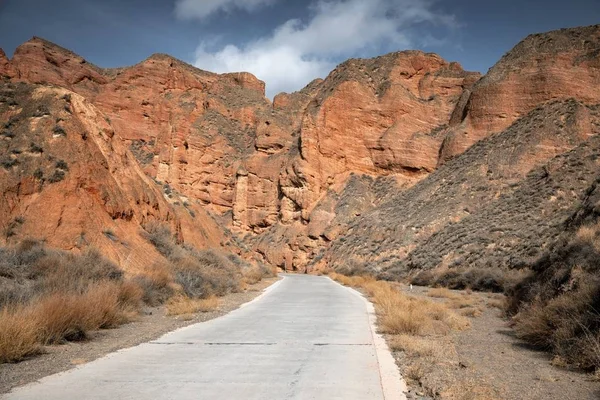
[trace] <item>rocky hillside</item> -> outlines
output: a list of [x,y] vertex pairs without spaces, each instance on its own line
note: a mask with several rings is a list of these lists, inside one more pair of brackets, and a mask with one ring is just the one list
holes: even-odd
[[16,242],[26,238],[42,239],[52,246],[69,250],[94,246],[128,270],[132,272],[161,258],[152,245],[141,236],[145,224],[160,223],[170,225],[181,240],[202,247],[219,245],[223,235],[217,225],[195,201],[183,203],[179,197],[167,196],[164,188],[145,175],[137,162],[100,111],[84,98],[64,88],[5,81],[0,84],[0,116],[3,122],[0,128],[0,190],[3,200],[0,204],[0,219],[2,242]]
[[370,269],[392,279],[435,268],[438,274],[447,274],[448,269],[496,268],[523,265],[540,254],[563,229],[561,224],[568,216],[594,178],[596,145],[594,136],[600,133],[597,105],[600,101],[600,93],[595,89],[600,81],[600,25],[530,36],[520,43],[469,90],[465,91],[453,115],[440,151],[440,168],[413,187],[400,193],[352,222],[347,235],[334,242],[321,264],[342,267],[350,265],[359,269]]
[[[74,53],[37,37],[20,46],[10,60],[0,51],[0,75],[4,76],[5,91],[22,93],[1,102],[3,123],[21,132],[22,139],[3,136],[0,191],[17,192],[0,217],[14,239],[37,233],[26,214],[32,200],[71,210],[81,201],[82,179],[113,188],[94,199],[98,208],[79,206],[80,223],[67,234],[61,231],[65,218],[49,218],[47,235],[61,248],[72,248],[79,230],[94,232],[98,239],[131,236],[125,233],[103,234],[105,230],[127,225],[132,233],[149,220],[167,221],[200,246],[235,245],[273,265],[297,270],[354,265],[396,278],[417,271],[472,265],[510,267],[520,263],[506,255],[515,246],[518,261],[544,248],[590,180],[595,163],[586,158],[577,169],[572,154],[592,157],[599,122],[596,104],[600,102],[600,25],[530,36],[508,53],[483,78],[433,54],[407,50],[372,59],[352,59],[338,66],[327,78],[313,81],[303,91],[275,96],[273,103],[264,97],[264,83],[247,73],[216,74],[200,70],[166,55],[155,55],[131,67],[110,69],[96,67]],[[69,170],[54,166],[23,148],[33,142],[49,148],[60,140],[72,151],[59,155]],[[40,168],[44,179],[55,170],[66,179],[52,184],[65,185],[73,178],[71,191],[32,178],[31,198],[13,187]],[[30,116],[41,93],[62,93],[44,97],[50,115]],[[122,262],[128,255],[111,239],[112,258]],[[39,195],[54,189],[67,196],[43,200]],[[86,111],[67,111],[63,95]],[[109,164],[101,176],[94,164]]]
[[600,132],[600,107],[587,106],[574,100],[549,102],[537,108],[502,132],[478,142],[461,155],[451,160],[427,178],[355,220],[344,237],[333,243],[326,259],[336,266],[352,261],[389,277],[402,276],[414,271],[435,269],[499,267],[512,268],[524,263],[525,258],[536,256],[562,229],[561,225],[569,216],[581,195],[594,179],[599,163],[596,135]]

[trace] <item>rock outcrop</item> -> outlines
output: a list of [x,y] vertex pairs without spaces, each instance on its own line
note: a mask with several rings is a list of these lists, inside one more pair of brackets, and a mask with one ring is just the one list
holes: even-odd
[[0,86],[0,116],[3,122],[0,132],[0,189],[3,200],[0,204],[0,218],[2,229],[2,241],[10,242],[30,238],[42,240],[52,246],[70,250],[93,246],[131,272],[154,262],[161,257],[150,243],[142,237],[142,227],[147,224],[158,223],[170,225],[180,240],[202,247],[218,246],[224,237],[218,226],[201,207],[193,202],[184,206],[168,198],[162,187],[144,174],[133,156],[100,111],[83,97],[63,88],[29,84],[4,82]]
[[[483,77],[430,53],[403,51],[372,59],[352,59],[340,65],[327,78],[315,80],[300,92],[277,95],[272,102],[265,98],[265,84],[249,73],[214,74],[193,67],[167,55],[157,54],[132,67],[101,69],[69,51],[37,37],[19,47],[10,61],[0,52],[0,74],[17,86],[19,82],[68,91],[99,116],[88,135],[100,125],[113,132],[111,140],[124,158],[136,160],[132,174],[155,189],[135,189],[141,193],[154,193],[157,185],[166,204],[152,203],[152,217],[197,230],[212,232],[215,219],[224,231],[234,233],[229,239],[208,233],[207,243],[236,242],[258,253],[269,263],[291,269],[355,262],[377,261],[380,270],[394,270],[393,264],[423,267],[418,248],[452,224],[458,223],[517,187],[529,173],[548,164],[551,159],[582,145],[597,133],[595,112],[589,106],[600,102],[600,93],[595,89],[600,82],[600,25],[530,36],[508,53]],[[192,204],[198,217],[194,222],[178,211],[170,195],[181,203]],[[145,207],[130,207],[136,216],[146,214]],[[16,108],[10,105],[3,118],[11,118]],[[130,170],[129,163],[114,170]],[[15,218],[13,210],[2,219]],[[451,259],[443,255],[445,266]]]
[[517,121],[502,133],[484,139],[444,165],[422,181],[354,220],[344,238],[333,243],[324,260],[335,267],[350,264],[367,266],[372,272],[398,277],[424,269],[459,267],[483,268],[491,266],[513,268],[529,257],[535,257],[558,234],[565,219],[569,217],[579,198],[597,177],[600,124],[600,106],[588,106],[574,100],[553,102],[539,107]]
[[600,60],[598,53],[600,46],[600,24],[590,27],[567,29],[529,36],[503,57],[471,90],[464,92],[460,107],[455,110],[441,153],[441,162],[463,152],[478,140],[503,130],[515,121],[546,101],[575,98],[590,104],[600,103],[600,93],[596,88],[600,79]]

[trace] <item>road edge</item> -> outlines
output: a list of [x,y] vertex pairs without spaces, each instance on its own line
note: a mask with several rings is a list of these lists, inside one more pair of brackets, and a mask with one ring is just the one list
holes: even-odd
[[332,282],[343,287],[355,295],[359,297],[365,302],[370,328],[380,372],[381,385],[385,400],[407,400],[406,393],[408,392],[408,388],[404,379],[400,373],[399,369],[384,337],[377,332],[377,317],[374,306],[362,293],[352,288],[342,285],[328,277]]
[[[278,286],[286,279],[286,276],[280,275],[278,275],[278,280],[264,289],[263,289],[261,294],[249,301],[240,305],[236,310],[238,310],[251,304],[260,300],[267,295]],[[235,311],[234,309],[232,312]]]

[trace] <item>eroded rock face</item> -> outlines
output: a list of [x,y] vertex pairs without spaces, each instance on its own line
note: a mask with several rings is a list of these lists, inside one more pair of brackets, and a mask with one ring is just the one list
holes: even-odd
[[600,79],[600,58],[597,53],[600,48],[600,24],[590,27],[567,29],[529,36],[503,57],[470,91],[465,93],[461,102],[461,107],[457,108],[441,152],[442,162],[463,152],[474,143],[491,134],[501,131],[545,101],[574,98],[592,104],[600,102],[600,93],[597,89]]
[[219,75],[199,70],[165,55],[155,55],[133,67],[107,70],[95,67],[76,55],[40,39],[33,39],[18,48],[12,61],[18,78],[33,83],[50,83],[62,86],[81,94],[89,100],[105,114],[113,127],[132,149],[146,173],[191,198],[197,199],[219,211],[231,210],[234,193],[235,173],[243,156],[254,151],[256,128],[270,106],[264,95],[264,83],[249,74],[233,74]]
[[0,86],[0,92],[5,101],[0,103],[0,117],[3,123],[0,133],[0,189],[3,200],[0,204],[0,218],[4,242],[31,238],[43,240],[52,246],[72,250],[92,245],[131,273],[162,258],[141,234],[143,225],[154,222],[170,225],[179,238],[200,247],[217,246],[223,239],[221,231],[199,205],[177,206],[166,198],[161,187],[144,174],[137,162],[100,111],[83,97],[63,88],[17,83],[4,82]]
[[[506,185],[518,183],[528,171],[584,141],[595,132],[583,105],[598,102],[600,26],[593,26],[530,36],[504,57],[485,77],[464,71],[459,64],[448,62],[436,55],[410,50],[367,60],[350,60],[340,65],[325,80],[317,79],[297,93],[277,95],[272,103],[264,97],[264,83],[248,73],[218,74],[202,71],[166,55],[157,54],[130,68],[101,69],[66,50],[36,37],[18,48],[10,62],[0,53],[0,75],[9,76],[12,81],[56,85],[78,94],[95,108],[125,152],[134,156],[141,172],[162,186],[163,194],[173,193],[189,204],[201,203],[203,210],[215,216],[270,263],[281,267],[302,269],[320,259],[332,242],[337,249],[345,238],[356,236],[356,221],[382,217],[403,232],[403,239],[384,253],[389,260],[404,260],[417,244],[448,224],[462,219],[465,214],[463,201],[478,184],[488,184],[481,174],[500,174],[501,186],[490,186],[490,193],[500,196]],[[389,215],[369,213],[414,187],[481,140],[509,129],[515,151],[493,141],[495,148],[486,149],[486,160],[471,161],[463,176],[444,172],[465,184],[445,200],[458,208],[442,207],[443,201],[413,214],[428,221],[427,229],[417,228],[412,216],[405,222],[393,206]],[[565,125],[573,121],[563,141],[562,130],[554,138],[545,122],[522,124],[518,131],[513,124],[546,102],[571,98],[581,101],[580,112],[544,116]],[[367,230],[357,235],[370,235],[368,251],[375,252],[394,230]],[[416,196],[427,205],[447,182],[441,181]],[[181,226],[193,232],[197,223],[182,218]],[[493,162],[496,151],[515,163]],[[333,255],[322,260],[344,260]]]
[[528,257],[535,257],[558,233],[582,193],[597,177],[600,125],[600,107],[585,105],[574,100],[550,102],[538,107],[499,134],[483,139],[462,154],[454,158],[416,185],[398,194],[351,222],[348,233],[343,240],[334,242],[324,259],[329,265],[341,267],[350,263],[367,267],[373,272],[399,277],[422,269],[460,267],[514,267]]
[[4,76],[9,77],[12,75],[12,70],[10,62],[6,55],[2,49],[0,49],[0,76]]

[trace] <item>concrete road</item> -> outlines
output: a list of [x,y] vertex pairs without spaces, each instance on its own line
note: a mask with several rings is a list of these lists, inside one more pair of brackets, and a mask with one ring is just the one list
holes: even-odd
[[95,361],[14,390],[2,398],[23,400],[108,399],[269,399],[319,399],[368,400],[404,398],[399,376],[387,349],[372,329],[372,306],[356,293],[324,277],[301,275],[288,275],[256,300],[221,318],[189,326],[166,335],[155,341],[117,352]]

